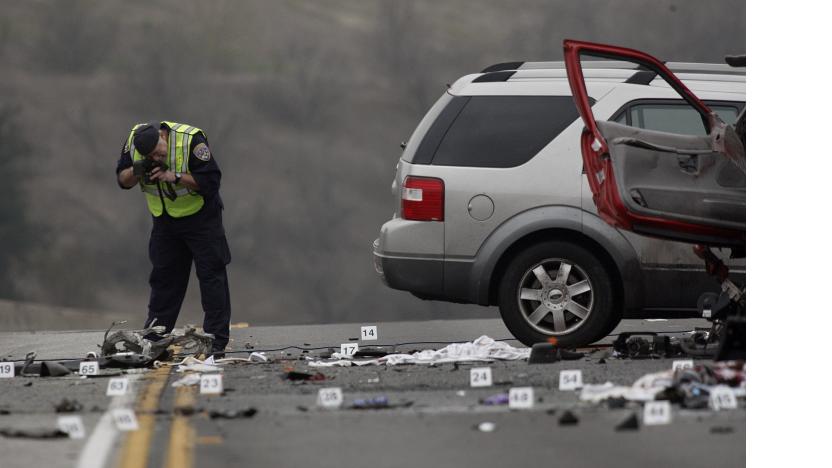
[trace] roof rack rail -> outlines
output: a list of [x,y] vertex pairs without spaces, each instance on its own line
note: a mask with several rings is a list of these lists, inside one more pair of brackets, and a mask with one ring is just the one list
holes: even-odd
[[[684,62],[665,62],[666,66],[675,73],[723,74],[741,75],[745,73],[744,67],[735,67],[725,64]],[[542,61],[540,62],[506,62],[492,65],[484,69],[481,73],[485,73],[499,71],[522,70],[561,69],[565,69],[565,61]],[[639,70],[643,69],[639,64],[623,61],[593,60],[584,60],[581,65],[585,69],[626,69]]]

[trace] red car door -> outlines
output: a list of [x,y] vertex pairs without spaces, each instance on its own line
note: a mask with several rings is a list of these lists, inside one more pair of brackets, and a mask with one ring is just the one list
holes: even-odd
[[[564,40],[564,53],[569,81],[574,100],[585,126],[581,139],[581,149],[587,177],[600,217],[614,226],[649,236],[713,246],[739,246],[745,243],[745,192],[744,145],[733,127],[725,124],[660,61],[640,51],[614,46],[571,40]],[[584,81],[581,60],[582,55],[637,63],[641,69],[654,72],[675,90],[701,116],[707,136],[680,135],[636,128],[612,122],[595,121]]]

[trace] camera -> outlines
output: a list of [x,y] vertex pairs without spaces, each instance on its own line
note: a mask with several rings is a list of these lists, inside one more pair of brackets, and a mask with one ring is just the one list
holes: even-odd
[[142,183],[146,185],[152,184],[150,177],[153,170],[158,167],[163,171],[168,170],[168,166],[163,162],[161,162],[148,158],[144,158],[133,163],[133,172],[136,177],[142,177]]

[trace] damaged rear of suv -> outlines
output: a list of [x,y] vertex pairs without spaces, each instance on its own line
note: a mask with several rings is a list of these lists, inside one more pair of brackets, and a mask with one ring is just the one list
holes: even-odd
[[[564,347],[588,344],[608,334],[623,317],[695,315],[700,294],[717,288],[703,276],[701,263],[686,244],[650,238],[610,226],[598,214],[583,169],[579,144],[584,125],[575,107],[564,62],[513,62],[498,64],[456,80],[426,114],[403,149],[392,186],[394,216],[383,225],[373,247],[375,269],[387,285],[424,299],[499,306],[503,320],[514,336],[528,345],[555,337]],[[661,80],[629,63],[598,61],[584,68],[589,101],[600,120],[627,122],[648,130],[662,129],[704,135],[696,113]],[[670,63],[670,67],[681,74],[726,121],[733,121],[745,105],[745,71],[718,64]]]

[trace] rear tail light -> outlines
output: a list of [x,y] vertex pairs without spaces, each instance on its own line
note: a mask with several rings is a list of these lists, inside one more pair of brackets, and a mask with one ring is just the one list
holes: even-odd
[[402,217],[407,220],[424,221],[444,221],[444,184],[442,180],[437,178],[417,177],[407,176],[403,185],[401,194],[402,202]]

